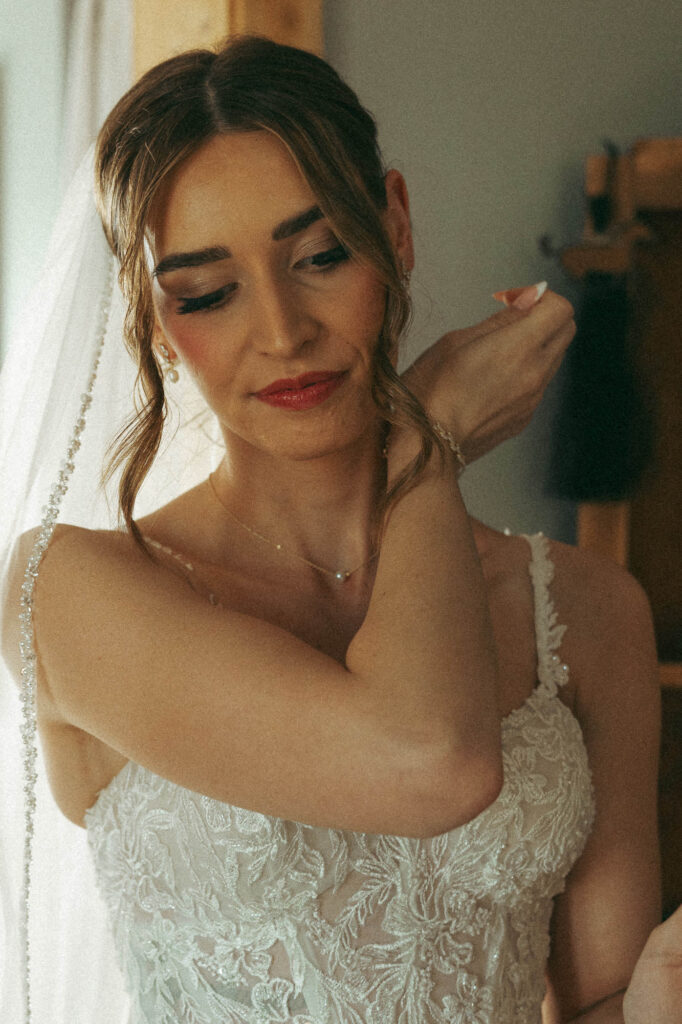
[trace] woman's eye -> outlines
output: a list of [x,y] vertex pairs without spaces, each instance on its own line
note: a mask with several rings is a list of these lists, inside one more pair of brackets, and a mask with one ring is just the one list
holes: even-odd
[[177,311],[180,315],[192,313],[200,311],[214,309],[226,303],[229,299],[236,286],[234,285],[229,285],[212,292],[193,298],[182,298],[178,301],[182,302]]
[[350,255],[347,249],[341,243],[334,248],[317,253],[300,261],[298,265],[311,265],[321,269],[325,269],[348,259]]
[[[179,298],[178,314],[182,315],[211,310],[221,307],[228,302],[236,288],[236,284],[230,284],[212,292],[196,297]],[[295,266],[299,267],[312,266],[322,272],[350,258],[350,253],[341,243],[333,248],[314,254],[299,261]]]

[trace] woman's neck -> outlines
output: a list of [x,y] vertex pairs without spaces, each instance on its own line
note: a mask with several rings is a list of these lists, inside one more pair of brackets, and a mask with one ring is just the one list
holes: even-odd
[[377,507],[385,484],[385,465],[380,454],[378,441],[373,437],[361,439],[353,446],[315,458],[299,460],[275,456],[234,439],[227,439],[225,458],[212,479],[219,501],[240,524],[281,545],[285,551],[331,569],[352,569],[371,558]]

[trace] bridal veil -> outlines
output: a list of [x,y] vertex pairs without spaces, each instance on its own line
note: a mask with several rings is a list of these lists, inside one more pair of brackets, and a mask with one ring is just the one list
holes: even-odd
[[[3,663],[0,678],[0,905],[1,914],[0,1005],[2,1020],[122,1023],[126,1007],[103,908],[95,889],[85,832],[62,817],[51,796],[36,735],[35,696],[36,641],[30,612],[43,556],[58,521],[92,529],[119,529],[116,475],[105,489],[100,480],[110,442],[135,411],[136,370],[123,342],[124,301],[119,289],[115,262],[105,240],[94,202],[92,148],[82,163],[66,195],[51,240],[42,275],[13,333],[0,376],[0,586],[1,608],[20,622],[22,671],[21,693]],[[168,409],[160,451],[134,507],[136,516],[147,514],[207,477],[222,456],[218,426],[185,373],[177,384],[167,385]],[[18,539],[29,531],[30,556],[21,567],[24,579],[20,605],[6,607],[6,586]]]

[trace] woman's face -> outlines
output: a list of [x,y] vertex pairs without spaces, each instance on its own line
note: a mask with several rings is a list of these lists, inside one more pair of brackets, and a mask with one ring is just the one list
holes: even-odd
[[180,167],[168,185],[149,232],[153,295],[158,327],[155,343],[165,342],[183,370],[192,374],[225,431],[261,449],[292,458],[308,458],[345,447],[375,429],[377,415],[370,393],[372,355],[384,316],[385,289],[373,270],[349,257],[316,205],[316,199],[282,142],[266,131],[214,137]]

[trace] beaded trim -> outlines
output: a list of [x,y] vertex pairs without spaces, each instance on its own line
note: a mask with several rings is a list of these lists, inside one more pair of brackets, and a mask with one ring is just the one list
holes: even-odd
[[[194,573],[194,566],[181,555],[171,548],[143,534],[144,541],[159,550],[167,554],[189,571]],[[214,594],[213,592],[207,590],[206,592],[209,603],[219,608],[223,608],[222,604]]]
[[558,690],[569,681],[569,667],[556,652],[562,642],[567,626],[557,622],[557,614],[548,588],[554,577],[554,565],[550,557],[548,540],[541,531],[534,535],[523,534],[531,546],[533,557],[529,565],[529,572],[534,583],[535,625],[539,656],[538,675],[544,691],[554,697]]
[[37,778],[36,657],[34,631],[32,617],[33,597],[40,563],[53,535],[62,500],[68,489],[68,483],[75,466],[74,461],[85,425],[85,415],[90,406],[107,329],[114,272],[113,257],[110,261],[99,306],[95,352],[86,390],[82,393],[80,407],[67,450],[66,459],[62,462],[57,479],[43,508],[40,528],[28,561],[21,590],[20,633],[20,651],[22,663],[21,709],[22,717],[21,733],[23,744],[23,786],[25,809],[24,865],[20,927],[20,938],[24,961],[23,979],[25,1024],[31,1024],[31,965],[29,939],[29,918],[31,870],[36,804],[35,786]]
[[171,548],[143,534],[143,540],[150,545],[172,557],[189,571],[194,571],[194,566],[192,564]]

